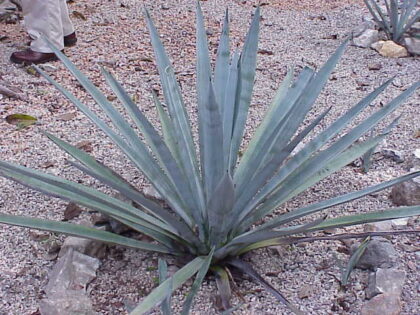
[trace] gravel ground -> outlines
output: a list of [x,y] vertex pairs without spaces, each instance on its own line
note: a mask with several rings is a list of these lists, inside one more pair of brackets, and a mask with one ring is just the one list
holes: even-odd
[[[194,5],[192,1],[124,1],[76,0],[71,5],[71,10],[83,14],[73,17],[80,41],[77,46],[66,50],[66,54],[97,84],[110,95],[99,70],[100,65],[106,66],[120,79],[151,119],[157,118],[152,106],[150,88],[159,89],[156,68],[150,60],[152,52],[141,12],[144,2],[151,10],[166,46],[174,61],[190,113],[194,114]],[[100,187],[98,183],[65,164],[67,157],[41,134],[39,130],[47,130],[72,143],[90,141],[93,155],[140,187],[146,184],[142,177],[98,130],[51,86],[44,80],[27,72],[26,68],[13,65],[8,61],[10,54],[28,41],[22,26],[1,24],[1,34],[9,38],[0,42],[0,78],[25,93],[28,101],[0,98],[0,118],[15,113],[25,113],[38,117],[40,124],[19,131],[4,121],[0,120],[0,151],[1,159],[40,169],[86,184]],[[260,48],[270,52],[259,55],[256,85],[247,131],[247,140],[256,126],[287,69],[290,65],[319,67],[340,43],[348,32],[357,27],[368,13],[359,1],[287,1],[263,0]],[[341,290],[336,278],[341,275],[335,259],[348,259],[347,255],[339,253],[343,246],[340,242],[323,242],[279,249],[262,249],[249,254],[247,258],[271,283],[308,314],[358,314],[364,299],[364,289],[367,283],[367,273],[356,269],[346,290]],[[414,58],[385,59],[372,50],[349,47],[314,109],[308,116],[308,121],[323,109],[333,106],[323,128],[387,78],[396,75],[396,80],[360,118],[364,118],[419,79],[419,60]],[[46,259],[46,250],[29,230],[0,225],[0,315],[35,314],[47,280],[46,275],[54,262]],[[100,268],[97,279],[89,286],[95,309],[102,314],[126,314],[126,308],[133,305],[153,288],[158,255],[112,247]],[[399,164],[387,159],[375,160],[368,175],[353,167],[347,167],[288,203],[282,211],[406,174],[406,163]],[[9,213],[61,220],[67,203],[41,195],[0,177],[0,211]],[[239,45],[248,26],[255,1],[230,1],[211,0],[201,2],[207,21],[211,50],[215,49],[224,9],[228,1],[232,24],[233,45]],[[419,91],[383,124],[400,114],[404,116],[385,144],[386,148],[398,149],[408,158],[420,144],[414,135],[419,126]],[[402,294],[403,314],[418,314],[420,310],[418,294],[418,266],[415,253],[407,251],[407,245],[420,244],[416,236],[399,236],[391,238],[400,256],[401,267],[408,275]],[[235,314],[290,314],[257,285],[245,280],[237,283],[246,302]],[[389,208],[391,204],[386,191],[332,210],[331,216],[344,213],[354,213]],[[55,68],[50,74],[92,108],[97,108],[60,63],[53,63]],[[216,314],[213,301],[215,286],[213,281],[206,281],[197,298],[193,314]],[[187,289],[183,288],[174,295],[174,305],[178,311]],[[309,298],[299,299],[299,291],[310,288]],[[373,64],[379,64],[381,69],[374,71],[367,68]],[[412,219],[409,224],[418,226],[418,221]]]

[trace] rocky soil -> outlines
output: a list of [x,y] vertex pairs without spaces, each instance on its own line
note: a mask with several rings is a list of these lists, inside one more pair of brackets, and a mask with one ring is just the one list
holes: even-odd
[[[100,74],[100,65],[112,70],[152,121],[156,119],[150,89],[160,90],[142,9],[144,4],[150,9],[174,63],[190,113],[195,120],[194,62],[194,1],[74,0],[69,6],[79,39],[77,46],[65,50],[66,55],[79,67],[112,99],[112,95]],[[24,48],[29,39],[22,25],[0,22],[0,81],[21,95],[20,99],[0,95],[0,158],[62,176],[107,191],[97,182],[69,166],[66,156],[42,135],[41,130],[46,130],[72,143],[80,145],[140,188],[148,184],[103,134],[50,85],[28,68],[11,64],[8,58],[13,51]],[[294,65],[298,70],[304,66],[319,67],[353,29],[357,28],[368,13],[361,1],[340,0],[330,1],[262,0],[261,40],[255,91],[248,123],[246,141],[257,125],[288,68]],[[257,250],[246,257],[268,281],[308,314],[360,314],[364,302],[369,272],[357,269],[352,274],[347,289],[339,288],[340,270],[336,260],[348,260],[348,249],[340,242],[329,241],[282,248]],[[413,57],[395,59],[382,57],[376,51],[350,46],[314,108],[308,116],[308,121],[325,108],[333,106],[323,128],[389,77],[396,76],[394,83],[362,114],[360,119],[379,108],[420,78],[420,60]],[[48,272],[54,264],[53,247],[64,239],[56,236],[39,237],[38,233],[19,228],[0,225],[0,315],[37,315],[40,301],[44,298]],[[349,166],[286,204],[280,212],[393,178],[406,173],[413,153],[419,147],[420,95],[418,90],[408,101],[380,126],[384,126],[401,113],[403,118],[380,149],[399,150],[405,158],[401,164],[378,153],[368,174],[361,172],[359,167]],[[113,246],[102,260],[95,279],[88,287],[95,311],[101,314],[124,314],[155,286],[158,255]],[[24,188],[0,177],[0,212],[62,220],[67,203]],[[401,314],[418,314],[420,310],[419,287],[419,237],[411,235],[389,237],[396,250],[399,269],[407,274],[402,290]],[[207,23],[211,52],[215,50],[225,8],[229,7],[232,24],[233,47],[241,45],[256,1],[231,1],[209,0],[201,2]],[[234,314],[289,314],[287,310],[258,286],[245,279],[237,284],[244,301],[236,297],[235,304],[244,303]],[[372,211],[392,207],[388,190],[333,209],[329,215]],[[58,61],[44,67],[52,76],[93,109],[98,108]],[[204,283],[193,309],[193,314],[216,314],[215,285],[211,278]],[[14,113],[25,113],[38,118],[38,124],[19,130],[2,119]],[[177,314],[188,288],[184,287],[175,294],[173,302]],[[420,228],[416,219],[409,219],[407,229]],[[84,213],[77,220],[88,219],[90,214]],[[362,227],[345,231],[362,231]]]

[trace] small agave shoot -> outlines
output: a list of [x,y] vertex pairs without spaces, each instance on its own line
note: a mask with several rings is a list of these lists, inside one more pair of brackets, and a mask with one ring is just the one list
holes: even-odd
[[[367,188],[342,195],[281,214],[259,225],[255,224],[286,202],[367,152],[385,137],[385,132],[362,142],[355,142],[392,112],[420,86],[417,82],[380,109],[339,137],[339,133],[390,84],[391,80],[386,81],[329,126],[316,135],[295,155],[290,153],[323,119],[330,110],[325,111],[302,130],[298,129],[317,98],[346,47],[343,43],[318,72],[306,67],[295,77],[292,71],[287,74],[277,92],[266,115],[240,159],[238,155],[251,98],[255,78],[260,12],[257,8],[241,53],[230,54],[228,14],[225,18],[217,54],[214,74],[212,75],[203,16],[198,4],[197,15],[197,81],[199,140],[200,157],[197,156],[189,121],[175,76],[156,29],[148,12],[146,16],[162,85],[167,111],[155,95],[154,100],[160,119],[162,135],[154,128],[124,89],[109,72],[102,70],[106,80],[144,138],[144,143],[138,134],[99,90],[58,49],[53,50],[113,122],[114,130],[67,90],[38,68],[39,72],[70,100],[108,136],[147,178],[171,208],[165,208],[145,196],[121,177],[86,153],[48,133],[47,137],[76,160],[73,165],[122,194],[135,203],[136,207],[86,186],[8,162],[0,162],[0,172],[4,176],[30,187],[103,213],[154,239],[152,243],[145,242],[92,228],[72,224],[4,214],[0,214],[0,222],[15,225],[74,235],[129,247],[182,257],[190,261],[171,277],[166,278],[166,263],[159,261],[159,276],[161,283],[131,313],[143,314],[160,302],[165,315],[170,313],[169,296],[175,290],[196,274],[192,288],[184,303],[182,314],[189,313],[194,297],[207,273],[213,273],[225,308],[230,309],[229,299],[230,295],[229,270],[233,268],[247,274],[262,285],[296,313],[302,313],[242,259],[241,255],[254,249],[281,244],[292,244],[306,239],[303,233],[390,219],[420,215],[420,206],[394,208],[384,211],[330,218],[326,217],[324,210],[387,188],[393,185],[418,176],[419,171]],[[305,217],[319,212],[319,219],[302,221]]]

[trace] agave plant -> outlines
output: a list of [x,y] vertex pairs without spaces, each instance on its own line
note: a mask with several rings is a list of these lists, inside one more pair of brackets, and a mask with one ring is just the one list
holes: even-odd
[[389,39],[395,42],[401,42],[403,35],[410,29],[412,25],[420,20],[420,10],[415,11],[417,3],[417,0],[406,0],[402,1],[394,0],[384,0],[386,8],[386,14],[374,0],[364,0],[364,1],[374,20],[380,28],[384,30],[388,38]]
[[[231,268],[244,272],[260,283],[296,313],[301,313],[285,297],[259,275],[241,256],[254,249],[281,244],[291,244],[305,239],[304,233],[420,214],[420,206],[395,208],[384,211],[330,218],[325,215],[324,210],[387,188],[395,184],[419,176],[419,171],[370,187],[279,214],[261,224],[255,225],[286,202],[367,152],[385,137],[383,133],[364,141],[356,142],[395,109],[420,86],[419,81],[340,137],[339,133],[393,81],[386,81],[329,126],[311,138],[298,153],[292,154],[297,145],[315,129],[328,113],[329,108],[303,129],[298,129],[317,98],[348,43],[344,42],[318,71],[305,67],[296,77],[292,70],[286,75],[273,100],[267,113],[241,157],[239,153],[255,78],[260,11],[257,7],[241,53],[230,53],[228,16],[226,12],[216,59],[215,70],[212,74],[203,15],[198,4],[197,15],[197,79],[199,143],[198,157],[189,121],[174,72],[149,13],[145,13],[157,62],[167,111],[156,95],[154,101],[160,118],[161,132],[155,128],[109,71],[103,70],[105,78],[135,125],[135,129],[93,84],[58,50],[51,46],[54,51],[107,115],[113,125],[113,129],[71,93],[38,68],[39,72],[112,139],[133,164],[142,172],[167,203],[167,207],[147,198],[137,189],[109,168],[79,149],[47,132],[46,136],[75,159],[71,164],[127,197],[132,203],[124,202],[84,185],[8,162],[0,162],[0,173],[6,177],[30,187],[103,213],[154,239],[154,242],[145,242],[104,231],[72,224],[4,214],[0,214],[0,222],[8,224],[74,235],[139,249],[177,256],[190,261],[171,277],[167,279],[165,262],[159,261],[159,275],[161,283],[133,310],[132,314],[143,314],[160,302],[165,314],[170,313],[169,298],[171,293],[196,274],[195,280],[185,302],[182,313],[188,314],[194,297],[207,273],[213,273],[224,305],[228,310],[230,293],[229,272]],[[319,218],[307,217],[316,213],[320,213]]]

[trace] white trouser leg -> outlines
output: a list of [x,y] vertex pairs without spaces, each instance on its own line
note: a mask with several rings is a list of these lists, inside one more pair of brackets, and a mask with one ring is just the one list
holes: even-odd
[[31,43],[31,49],[38,52],[49,53],[52,51],[51,50],[41,37],[41,33],[50,40],[57,48],[61,50],[64,48],[63,31],[63,25],[61,19],[61,0],[22,0],[22,4],[24,16],[25,24],[29,34],[34,39]]
[[60,0],[61,18],[63,30],[63,35],[66,36],[72,34],[75,30],[73,25],[70,19],[66,0]]

